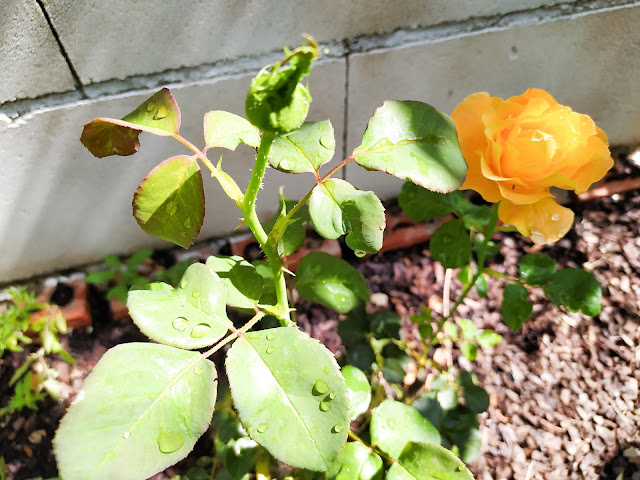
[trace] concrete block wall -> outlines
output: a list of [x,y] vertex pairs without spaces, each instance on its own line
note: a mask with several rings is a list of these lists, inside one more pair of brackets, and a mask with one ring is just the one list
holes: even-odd
[[[201,145],[203,114],[218,108],[241,114],[250,79],[264,65],[280,57],[281,47],[301,44],[301,33],[310,33],[328,50],[308,80],[313,98],[310,120],[330,119],[336,131],[338,157],[356,148],[372,111],[387,98],[422,100],[448,113],[469,94],[480,90],[504,97],[517,94],[532,86],[546,89],[559,101],[593,117],[615,145],[640,144],[640,0],[418,0],[284,1],[185,0],[180,2],[104,0],[7,0],[0,3],[0,237],[0,283],[99,260],[108,253],[126,254],[146,246],[167,245],[144,234],[131,216],[131,198],[136,185],[150,169],[165,158],[185,151],[177,142],[141,134],[142,151],[131,157],[93,158],[78,141],[83,124],[98,116],[122,117],[160,87],[170,87],[183,113],[182,135]],[[237,226],[239,213],[212,179],[205,178],[207,207],[201,238],[227,235]],[[301,198],[312,185],[313,177],[284,175],[270,169],[258,202],[261,216],[274,214],[279,185],[290,198]],[[392,177],[348,166],[345,177],[360,188],[376,191],[383,199],[396,195],[402,183]],[[223,155],[225,168],[243,186],[249,178],[254,153],[247,148]]]

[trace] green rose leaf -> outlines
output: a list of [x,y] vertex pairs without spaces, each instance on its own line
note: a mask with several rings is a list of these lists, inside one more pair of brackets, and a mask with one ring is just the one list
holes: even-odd
[[528,290],[523,285],[517,284],[509,284],[504,289],[502,307],[502,313],[504,321],[512,330],[518,330],[529,318],[533,310],[533,305],[527,300],[528,294]]
[[199,353],[182,350],[163,345],[143,343],[129,343],[116,346],[107,352],[94,368],[61,423],[54,441],[54,449],[61,477],[70,480],[90,479],[94,480],[129,479],[134,480],[150,477],[182,459],[191,451],[200,435],[209,428],[216,399],[217,375],[215,367],[211,361],[202,359]]
[[545,254],[540,253],[538,254],[526,254],[517,262],[520,270],[520,277],[526,284],[536,285],[544,283],[551,279],[556,271],[556,260]]
[[301,259],[295,279],[295,287],[302,298],[309,301],[320,303],[333,309],[340,313],[347,313],[357,305],[359,300],[368,301],[370,294],[369,288],[365,279],[355,268],[345,261],[324,252],[312,252]]
[[370,431],[372,443],[393,458],[398,458],[405,447],[409,442],[416,441],[438,444],[440,443],[440,435],[434,426],[412,406],[396,401],[388,399],[381,403],[372,413]]
[[501,335],[493,331],[489,330],[483,330],[477,335],[476,340],[479,346],[483,348],[491,347],[495,346],[500,343],[502,339]]
[[386,480],[473,480],[473,476],[462,461],[455,456],[451,451],[439,445],[427,443],[410,442],[398,458],[398,462],[393,464],[386,474]]
[[277,134],[284,134],[299,128],[303,123],[307,115],[311,99],[308,89],[299,82],[311,72],[311,63],[318,57],[318,50],[315,42],[310,41],[310,45],[299,47],[292,52],[288,52],[285,58],[278,62],[261,70],[252,81],[245,103],[246,116],[250,122],[264,132],[273,132]]
[[[298,202],[287,198],[281,194],[279,199],[280,205],[280,213],[264,223],[264,228],[269,234],[270,239],[274,237],[278,237],[278,251],[283,255],[290,255],[297,251],[303,244],[306,236],[306,227],[309,220],[309,214],[308,207],[304,205],[298,209],[291,218],[291,223],[284,224],[278,221],[296,206]],[[275,231],[274,228],[284,228],[284,232]]]
[[381,458],[368,447],[361,443],[357,442],[348,442],[344,447],[340,454],[336,459],[327,473],[325,478],[328,480],[382,480],[383,470],[383,463]]
[[476,360],[478,350],[476,345],[470,342],[464,341],[460,343],[460,350],[464,357],[473,362]]
[[334,239],[346,234],[346,243],[353,251],[367,253],[377,253],[382,247],[385,222],[384,207],[373,191],[360,191],[344,180],[330,179],[317,185],[314,189],[309,201],[309,213],[315,229],[323,238]]
[[266,448],[274,457],[292,466],[325,472],[331,465],[346,441],[349,426],[348,397],[347,388],[334,357],[329,350],[317,341],[295,328],[280,327],[256,332],[250,332],[236,340],[227,354],[226,367],[234,403],[243,424],[251,437]]
[[186,248],[193,244],[197,237],[204,220],[204,191],[202,177],[199,165],[194,158],[186,156],[175,156],[164,161],[153,169],[141,182],[134,194],[133,205],[133,215],[140,226],[147,234],[169,241]]
[[427,104],[415,101],[386,101],[374,113],[369,122],[363,136],[361,145],[354,150],[353,155],[357,163],[366,169],[382,171],[400,178],[409,180],[430,190],[442,193],[454,191],[461,186],[466,176],[467,166],[460,150],[455,124],[450,117]]
[[163,88],[127,115],[120,120],[108,118],[97,118],[85,124],[80,140],[85,147],[95,156],[99,158],[114,155],[128,156],[138,151],[140,145],[138,138],[141,130],[161,136],[169,136],[178,133],[181,120],[180,111],[174,98],[167,88]]
[[241,142],[258,149],[260,142],[260,134],[259,130],[244,118],[229,112],[223,111],[210,111],[204,115],[204,134],[206,149],[221,147],[234,151]]
[[317,173],[321,166],[330,161],[335,151],[335,145],[334,130],[329,120],[318,122],[305,122],[300,129],[275,138],[268,155],[269,164],[274,168],[284,172],[297,174],[306,172]]
[[446,268],[457,268],[462,267],[468,263],[470,258],[472,247],[472,243],[468,233],[462,220],[457,219],[446,222],[435,231],[430,240],[429,249],[434,259],[438,261]]
[[475,339],[478,333],[478,329],[472,321],[468,319],[463,318],[456,321],[461,330],[462,338],[467,339]]
[[378,339],[389,338],[400,339],[401,337],[400,332],[402,321],[401,317],[396,312],[383,310],[373,313],[369,318],[370,330],[374,337]]
[[433,192],[411,182],[405,182],[398,197],[398,201],[400,206],[406,215],[413,220],[418,222],[430,220],[448,215],[452,210],[449,200],[449,195],[441,193]]
[[218,275],[225,286],[227,294],[226,299],[226,304],[233,307],[240,308],[247,308],[251,309],[257,306],[259,300],[262,294],[264,283],[263,277],[257,272],[255,267],[241,257],[237,256],[211,256],[206,260],[206,265]]
[[367,411],[371,400],[371,387],[367,378],[363,371],[356,367],[351,365],[345,365],[342,370],[342,374],[345,379],[351,407],[351,420],[354,420]]
[[260,298],[260,303],[264,305],[275,305],[277,302],[277,295],[274,282],[273,272],[267,261],[254,261],[252,265],[256,268],[256,272],[262,276],[264,285],[262,294]]
[[129,292],[127,306],[133,320],[143,333],[155,341],[180,348],[192,349],[201,348],[211,345],[221,338],[232,325],[226,314],[226,288],[222,280],[206,265],[195,263],[188,267],[178,287],[174,289],[169,285],[161,283],[151,284],[152,290],[136,290]]
[[575,268],[566,268],[555,273],[552,278],[550,284],[544,286],[544,290],[547,295],[553,304],[559,306],[565,306],[571,311],[575,312],[580,311],[584,314],[592,317],[600,313],[601,309],[601,298],[602,294],[600,285],[593,274],[584,270]]

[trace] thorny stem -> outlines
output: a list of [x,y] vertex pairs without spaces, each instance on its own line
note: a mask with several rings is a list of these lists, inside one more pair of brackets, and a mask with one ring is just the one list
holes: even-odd
[[278,254],[276,244],[269,243],[269,238],[258,218],[256,210],[256,199],[266,171],[268,154],[275,137],[274,132],[263,132],[251,178],[244,196],[242,207],[245,222],[260,245],[267,258],[273,274],[277,298],[276,308],[278,312],[277,316],[282,326],[289,326],[293,324],[291,319],[285,279],[282,262]]

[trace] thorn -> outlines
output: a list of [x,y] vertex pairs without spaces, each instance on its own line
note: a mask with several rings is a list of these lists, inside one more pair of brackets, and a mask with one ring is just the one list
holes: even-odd
[[296,276],[295,273],[294,273],[290,270],[283,266],[282,265],[281,270],[293,276]]

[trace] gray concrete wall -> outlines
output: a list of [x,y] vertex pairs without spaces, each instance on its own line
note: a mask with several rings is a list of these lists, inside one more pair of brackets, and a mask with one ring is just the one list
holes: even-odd
[[[136,185],[152,167],[168,156],[184,152],[174,141],[141,134],[142,151],[132,157],[93,158],[78,141],[84,123],[98,116],[121,117],[163,85],[171,88],[183,113],[182,135],[199,143],[203,113],[219,108],[241,114],[248,83],[260,67],[279,58],[282,47],[301,44],[301,33],[310,33],[328,50],[309,79],[313,99],[310,120],[330,119],[336,130],[338,156],[356,147],[370,115],[386,98],[423,100],[447,112],[470,93],[482,90],[501,97],[518,94],[530,87],[546,88],[560,102],[593,117],[615,144],[640,144],[640,0],[473,0],[411,0],[291,1],[187,0],[179,1],[123,0],[1,0],[0,11],[0,283],[97,260],[110,253],[126,254],[147,245],[166,245],[142,233],[131,216],[130,200]],[[207,212],[201,238],[229,234],[238,223],[235,207],[212,181],[206,182]],[[270,170],[258,204],[262,215],[272,215],[280,184],[290,198],[302,197],[312,185],[312,176],[289,176]],[[349,165],[347,179],[386,198],[398,193],[401,182],[385,175],[365,172]],[[250,151],[225,154],[225,167],[243,186],[248,180],[253,159]]]

